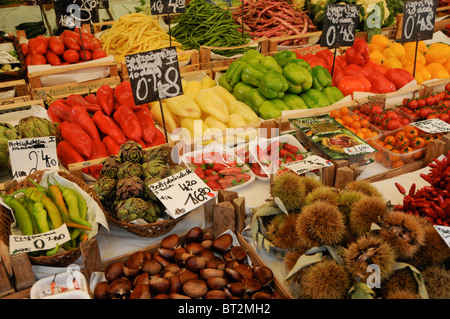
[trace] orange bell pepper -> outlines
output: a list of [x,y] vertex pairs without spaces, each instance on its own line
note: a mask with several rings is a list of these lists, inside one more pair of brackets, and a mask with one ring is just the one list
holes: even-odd
[[414,76],[418,84],[420,84],[432,78],[431,74],[424,64],[420,63],[416,63],[416,67],[415,74],[414,73],[414,63],[410,63],[403,68],[409,72],[409,73],[414,74]]
[[401,60],[401,61],[403,65],[404,66],[414,62],[416,58],[416,62],[420,64],[425,64],[427,63],[425,57],[423,53],[419,52],[417,52],[417,57],[415,57],[415,51],[407,51],[405,55]]
[[370,61],[376,64],[381,65],[383,64],[386,59],[386,58],[382,53],[381,51],[376,49],[370,52]]
[[449,73],[450,73],[450,59],[445,63],[443,64],[445,68],[446,68]]
[[439,63],[443,64],[449,60],[450,54],[450,46],[446,44],[440,43],[435,43],[431,44],[428,50],[425,55],[426,63],[428,64],[436,62]]
[[363,76],[358,76],[346,75],[340,79],[338,89],[345,95],[343,96],[352,95],[354,91],[358,92],[370,92],[371,90],[371,84],[369,80]]
[[443,64],[435,62],[428,64],[426,67],[430,73],[432,78],[434,78],[445,79],[450,77],[450,75],[448,71],[444,66]]
[[391,41],[385,36],[380,34],[376,34],[372,36],[371,41],[368,45],[369,47],[369,51],[372,52],[375,50],[379,50],[381,52],[385,49],[389,47],[391,45]]
[[394,57],[395,58],[388,58],[383,62],[382,66],[388,70],[392,68],[403,68],[403,65],[399,59]]
[[[416,42],[408,42],[403,44],[405,51],[411,51],[415,52],[416,48]],[[418,52],[423,53],[427,52],[428,49],[424,41],[419,41],[418,44],[418,49],[417,47]]]
[[383,54],[386,58],[395,57],[399,59],[403,58],[405,56],[406,52],[406,51],[402,44],[400,43],[396,43],[394,42],[387,48],[382,51]]

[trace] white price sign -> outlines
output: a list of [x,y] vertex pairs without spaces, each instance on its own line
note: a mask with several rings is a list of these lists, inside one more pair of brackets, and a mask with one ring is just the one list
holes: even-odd
[[439,234],[445,242],[450,249],[450,227],[446,226],[442,226],[434,225],[434,227]]
[[299,175],[304,174],[310,171],[316,170],[317,169],[321,169],[325,167],[332,166],[333,164],[328,160],[316,155],[312,155],[303,160],[301,160],[289,163],[283,164],[285,167],[290,169],[294,172]]
[[0,50],[0,64],[16,64],[14,63],[20,64],[20,61],[7,52],[3,50]]
[[412,123],[412,125],[427,133],[431,133],[432,134],[437,133],[441,133],[450,132],[450,124],[449,124],[442,120],[435,118],[437,119],[432,119],[415,122]]
[[366,144],[360,144],[362,145],[357,145],[353,147],[344,148],[344,150],[348,155],[352,155],[370,153],[378,151],[371,146]]
[[161,180],[149,186],[150,190],[154,193],[167,209],[169,215],[175,219],[195,209],[216,196],[214,192],[205,184],[201,178],[190,169],[189,168]]
[[25,253],[36,251],[48,250],[54,248],[57,244],[61,245],[66,242],[70,240],[70,234],[66,225],[66,223],[56,229],[43,233],[31,235],[10,235],[9,242],[10,255],[14,254]]
[[42,137],[12,140],[8,141],[9,152],[13,177],[17,180],[21,180],[38,170],[59,170],[58,159],[56,149],[56,136],[49,136],[47,137]]

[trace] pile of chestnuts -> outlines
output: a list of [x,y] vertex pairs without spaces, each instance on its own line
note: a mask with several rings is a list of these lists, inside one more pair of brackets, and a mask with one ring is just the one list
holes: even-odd
[[247,252],[242,246],[233,246],[233,238],[230,234],[226,233],[214,238],[197,226],[188,231],[182,244],[179,235],[174,234],[164,237],[161,241],[160,246],[154,252],[138,251],[134,253],[124,262],[112,262],[103,269],[106,280],[96,285],[93,294],[94,299],[249,299],[266,299],[281,298],[270,286],[273,280],[273,274],[270,268],[263,266],[249,266]]

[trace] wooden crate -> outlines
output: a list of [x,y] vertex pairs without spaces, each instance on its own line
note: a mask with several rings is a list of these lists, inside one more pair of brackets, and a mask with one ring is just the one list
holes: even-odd
[[0,100],[0,105],[3,105],[27,101],[31,99],[31,95],[28,89],[28,85],[24,79],[18,79],[20,80],[16,80],[4,82],[0,82],[0,90],[7,89],[5,90],[10,90],[13,88],[15,89],[15,93],[14,97]]
[[[235,234],[240,246],[246,250],[253,266],[265,266],[264,262],[258,255],[254,249],[240,233],[244,229],[245,213],[245,198],[239,196],[236,192],[226,191],[219,191],[218,196],[214,199],[207,202],[203,205],[205,222],[203,232],[216,236],[225,230],[229,229]],[[96,237],[80,244],[81,253],[83,261],[83,267],[82,272],[87,278],[88,283],[94,272],[101,272],[109,265],[114,262],[125,262],[135,251],[131,251],[127,254],[111,259],[102,261]],[[270,286],[282,299],[292,299],[292,297],[282,282],[278,278],[274,277]],[[13,293],[9,293],[0,298],[7,299],[29,298],[32,284],[26,289],[17,290]],[[138,250],[144,252],[155,252],[161,245],[157,244]],[[31,267],[24,265],[20,271],[27,271],[33,273]],[[185,242],[185,236],[180,234],[181,243]],[[223,218],[222,214],[226,211],[228,218]],[[185,229],[186,232],[190,229]],[[13,268],[13,271],[17,270]]]
[[[49,70],[28,73],[30,88],[33,99],[40,99],[47,100],[50,95],[53,99],[64,98],[72,94],[86,94],[96,92],[99,87],[106,84],[113,88],[118,85],[121,81],[118,71],[118,67],[116,61],[96,61],[98,62],[85,63],[81,63],[58,67],[53,68]],[[43,87],[41,83],[41,78],[45,76],[60,74],[67,72],[81,70],[87,70],[92,67],[108,67],[110,72],[109,77],[81,82],[77,82]]]

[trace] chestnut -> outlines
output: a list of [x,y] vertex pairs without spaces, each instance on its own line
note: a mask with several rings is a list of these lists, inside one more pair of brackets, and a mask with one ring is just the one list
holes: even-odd
[[164,268],[165,271],[169,271],[170,273],[174,274],[178,272],[180,268],[178,264],[174,263],[172,263],[168,265]]
[[259,291],[252,295],[252,299],[272,299],[272,295],[266,292]]
[[177,275],[180,281],[181,285],[184,285],[187,281],[195,279],[199,279],[199,275],[196,273],[184,268],[182,268],[178,273],[177,271]]
[[239,246],[233,246],[230,250],[230,255],[232,259],[240,263],[245,262],[247,258],[247,252],[243,247]]
[[203,239],[203,230],[199,227],[194,227],[189,230],[185,237],[185,240],[187,244],[194,242],[200,243]]
[[170,282],[168,279],[160,277],[154,276],[153,275],[150,279],[150,284],[149,282],[150,289],[152,292],[156,294],[161,293],[166,293],[170,288]]
[[178,247],[180,243],[180,239],[178,235],[174,234],[164,237],[161,241],[161,247],[163,248],[170,249],[174,249]]
[[220,254],[223,254],[231,248],[233,241],[232,237],[230,234],[226,233],[219,236],[213,240],[212,245],[212,249]]
[[109,295],[107,291],[108,291],[109,283],[105,281],[99,283],[95,286],[94,293],[93,295],[94,299],[107,299]]
[[186,282],[182,287],[183,292],[188,296],[192,298],[200,298],[204,296],[207,293],[208,289],[206,282],[202,280],[197,279],[197,280],[193,279]]
[[222,290],[227,284],[228,283],[226,279],[222,277],[211,277],[206,280],[206,283],[209,289],[214,290]]
[[160,263],[162,267],[165,267],[170,264],[170,262],[162,257],[163,256],[159,255],[158,251],[155,251],[153,255],[153,260],[155,260]]
[[253,278],[244,278],[242,281],[242,282],[245,286],[245,292],[250,295],[252,295],[260,290],[262,286],[261,287],[261,283],[257,280]]
[[186,259],[185,264],[186,268],[194,272],[197,272],[204,268],[205,268],[206,261],[205,260],[203,257],[195,255],[193,255]]
[[175,256],[175,252],[174,250],[160,247],[157,250],[159,255],[167,261],[173,262]]
[[242,282],[232,282],[227,285],[228,292],[229,291],[234,296],[241,297],[244,295],[246,287]]
[[162,294],[158,294],[153,297],[153,299],[169,299],[169,295],[168,294],[160,293]]
[[201,269],[199,275],[200,273],[200,278],[205,279],[205,280],[209,278],[216,277],[224,277],[225,274],[223,270],[211,268],[203,268],[205,269]]
[[241,274],[243,278],[253,278],[253,272],[252,268],[246,265],[241,263],[242,264],[237,265],[234,269],[235,270]]
[[170,293],[169,295],[169,299],[193,299],[188,296],[182,294],[176,293]]
[[140,274],[134,279],[133,285],[136,286],[139,284],[149,284],[150,280],[150,278],[149,273],[145,272]]
[[208,262],[215,259],[216,257],[212,251],[208,249],[204,249],[204,250],[200,252],[200,256],[204,258],[206,263],[207,262]]
[[123,276],[124,274],[123,272],[124,268],[124,264],[120,262],[113,262],[105,267],[104,274],[107,281],[111,283],[112,282],[117,279]]
[[131,291],[133,287],[133,283],[128,279],[124,277],[122,277],[117,279],[110,283],[107,290],[108,295],[118,297],[123,297],[126,295],[130,294]]
[[205,239],[207,240],[203,240],[200,244],[201,244],[203,248],[208,249],[208,250],[212,248],[212,239]]
[[130,299],[151,299],[151,295],[149,285],[147,284],[139,284],[135,286],[130,296]]
[[129,268],[140,268],[145,258],[145,256],[143,252],[139,251],[134,253],[127,259],[126,263],[125,261],[125,266]]
[[191,242],[186,245],[185,248],[187,252],[187,253],[197,255],[199,254],[205,249],[200,243],[196,242]]
[[162,269],[162,264],[157,261],[153,259],[145,259],[143,263],[141,269],[141,270],[150,274],[150,275],[154,275],[159,273]]
[[253,274],[253,278],[257,279],[261,283],[262,287],[269,285],[272,282],[273,278],[273,274],[271,269],[265,266],[258,266],[254,268]]
[[138,275],[141,271],[141,268],[130,268],[125,266],[123,269],[123,272],[126,277],[134,277]]
[[173,276],[169,278],[170,286],[170,292],[173,293],[178,293],[181,289],[181,283],[179,277],[174,275],[175,276]]
[[226,299],[225,292],[221,290],[210,290],[205,294],[204,299]]
[[228,278],[232,281],[238,282],[242,281],[243,277],[241,274],[234,269],[232,268],[225,268],[224,271],[227,277]]

